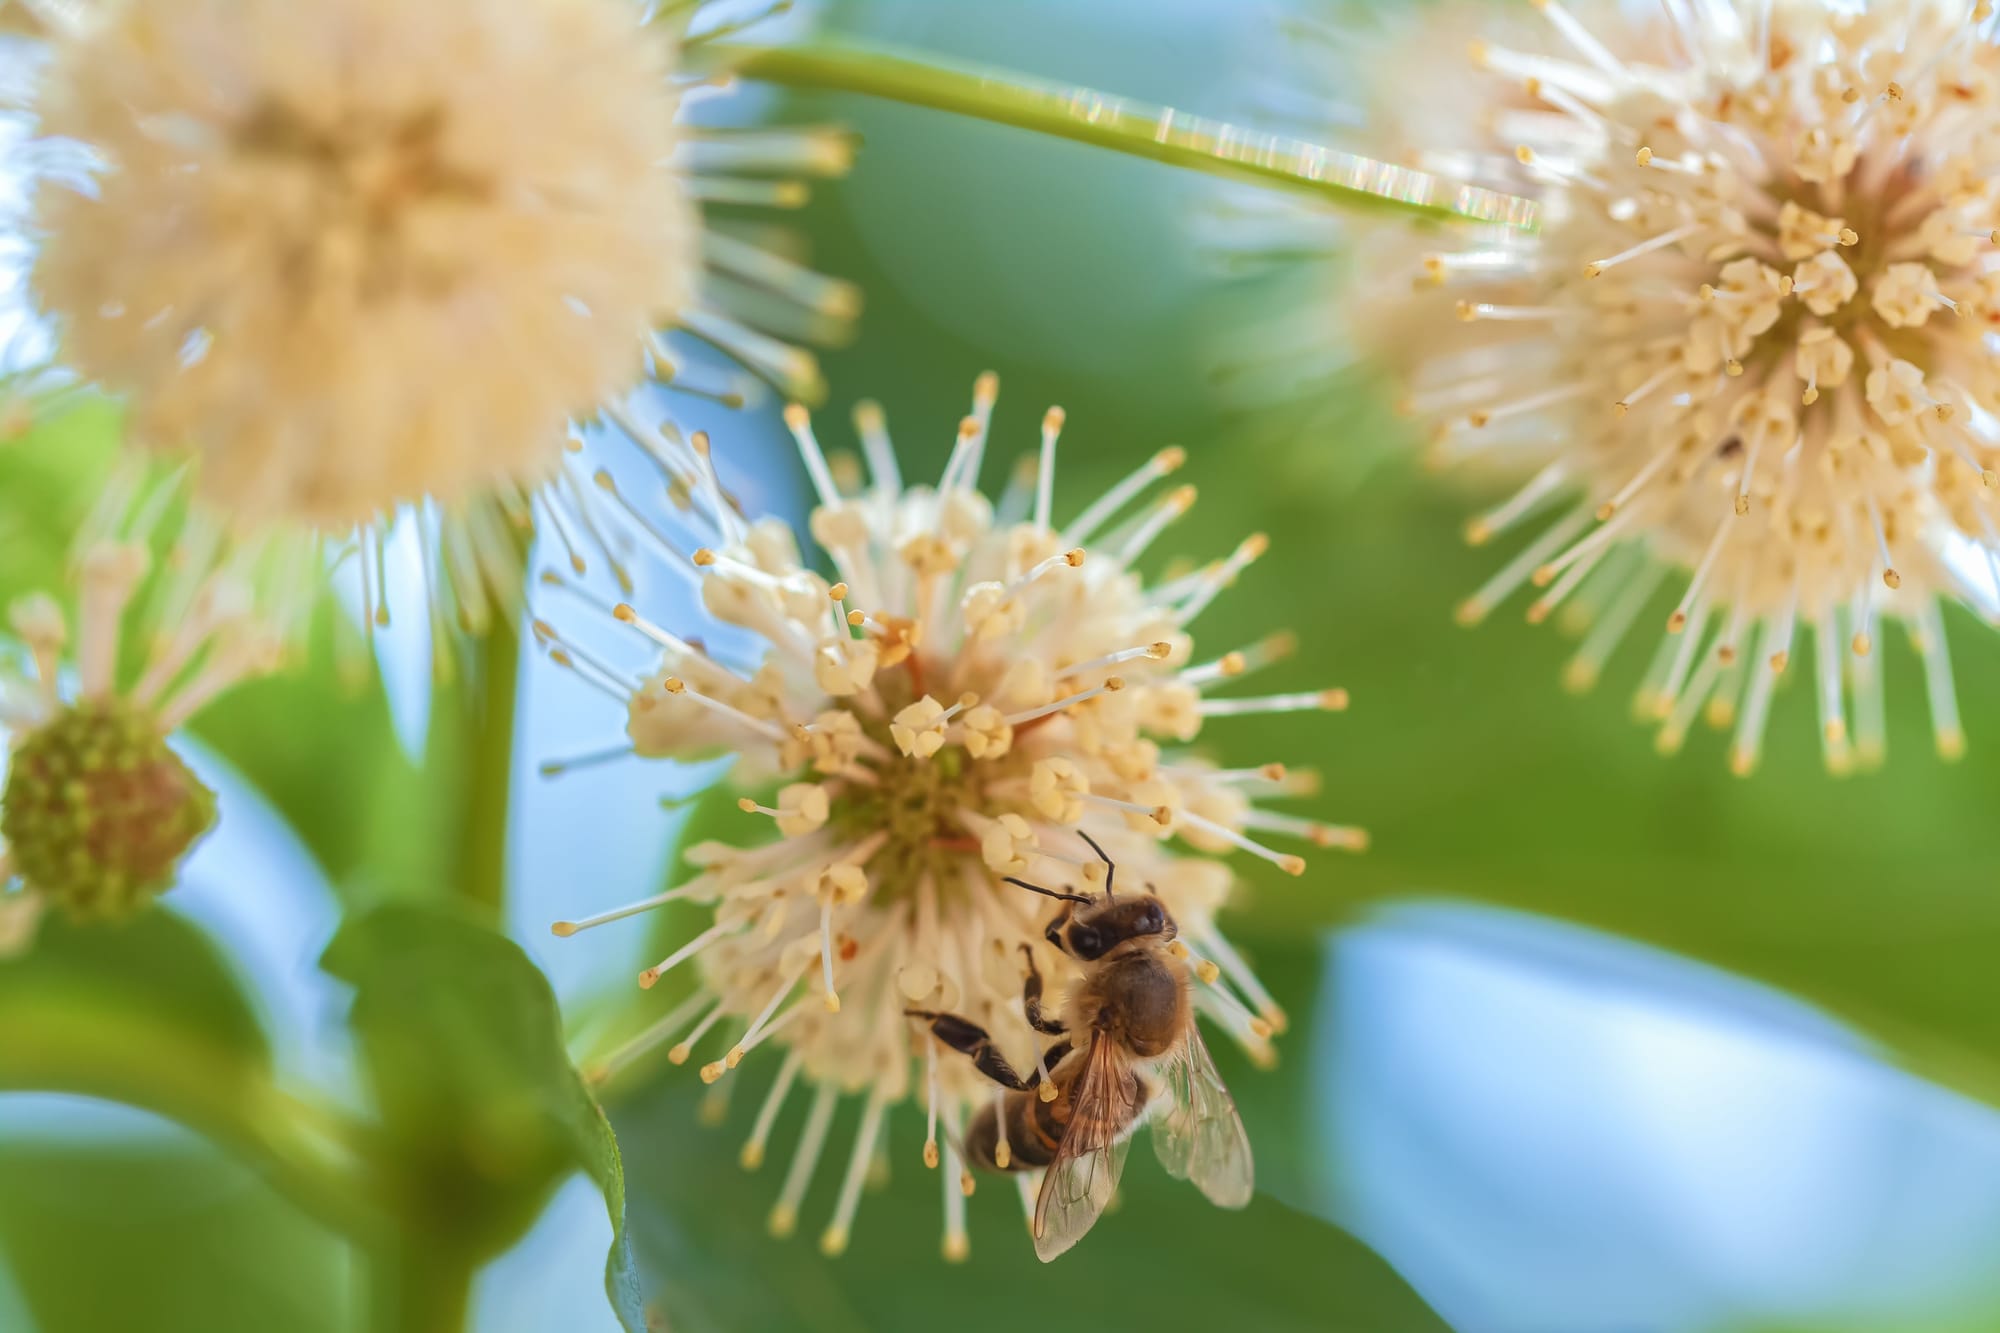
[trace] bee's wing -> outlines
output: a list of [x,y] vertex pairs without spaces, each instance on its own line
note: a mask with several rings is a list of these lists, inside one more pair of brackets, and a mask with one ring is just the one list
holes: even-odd
[[1163,1167],[1176,1178],[1191,1180],[1214,1204],[1231,1209],[1246,1206],[1254,1190],[1254,1168],[1249,1140],[1232,1099],[1215,1068],[1198,1031],[1191,1025],[1183,1042],[1160,1066],[1168,1096],[1162,1114],[1156,1117],[1151,1132],[1156,1154]]
[[1043,1179],[1032,1226],[1037,1256],[1046,1263],[1067,1250],[1090,1228],[1114,1194],[1132,1131],[1146,1096],[1136,1073],[1125,1062],[1114,1042],[1097,1035],[1087,1052],[1085,1066],[1074,1087],[1070,1122]]

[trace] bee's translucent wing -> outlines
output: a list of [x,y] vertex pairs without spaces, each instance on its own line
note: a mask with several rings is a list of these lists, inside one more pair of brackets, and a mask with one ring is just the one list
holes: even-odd
[[1173,1177],[1191,1180],[1214,1204],[1231,1209],[1246,1206],[1254,1191],[1254,1169],[1250,1145],[1243,1124],[1198,1032],[1191,1025],[1184,1040],[1159,1068],[1168,1093],[1162,1113],[1155,1118],[1151,1133],[1158,1160]]
[[1045,1262],[1063,1253],[1087,1232],[1108,1203],[1116,1189],[1130,1135],[1145,1101],[1145,1092],[1135,1072],[1126,1063],[1114,1043],[1100,1036],[1094,1037],[1074,1089],[1070,1122],[1043,1179],[1032,1226],[1037,1256]]

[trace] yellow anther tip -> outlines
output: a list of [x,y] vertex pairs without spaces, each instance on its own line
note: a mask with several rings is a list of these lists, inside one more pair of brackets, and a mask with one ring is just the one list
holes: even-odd
[[767,1222],[767,1229],[774,1238],[784,1239],[790,1237],[795,1232],[797,1219],[795,1210],[780,1204],[772,1210]]
[[764,1160],[764,1149],[762,1145],[754,1142],[750,1142],[745,1144],[739,1155],[739,1161],[742,1168],[747,1171],[754,1171],[760,1168]]
[[1293,855],[1288,855],[1281,858],[1278,863],[1280,869],[1295,877],[1302,876],[1306,869],[1306,863],[1303,858]]
[[1318,697],[1321,708],[1327,711],[1345,711],[1350,705],[1350,696],[1347,689],[1339,687],[1323,690]]
[[828,1013],[838,1013],[841,1009],[841,1002],[839,996],[834,993],[828,993],[824,998],[824,1006]]
[[699,1072],[702,1080],[705,1084],[712,1084],[718,1081],[724,1074],[726,1067],[722,1061],[708,1063],[702,1066]]
[[924,1143],[923,1158],[926,1168],[935,1169],[940,1165],[941,1155],[938,1145],[933,1139]]
[[753,799],[748,797],[744,797],[737,800],[737,805],[740,810],[747,813],[755,813],[758,808],[757,802]]
[[558,937],[567,938],[573,936],[578,928],[574,922],[566,921],[558,921],[551,924],[551,933]]
[[797,403],[789,403],[783,411],[783,419],[788,428],[795,430],[801,429],[809,424],[809,413],[805,407]]
[[641,972],[638,977],[638,983],[642,989],[649,989],[658,981],[660,974],[657,969],[649,967]]

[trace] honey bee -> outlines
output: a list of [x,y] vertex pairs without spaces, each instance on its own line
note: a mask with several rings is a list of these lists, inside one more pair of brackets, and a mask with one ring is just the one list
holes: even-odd
[[1046,1262],[1066,1251],[1090,1229],[1116,1190],[1129,1140],[1150,1111],[1155,1154],[1171,1176],[1192,1181],[1214,1204],[1232,1209],[1246,1205],[1253,1192],[1253,1159],[1244,1126],[1196,1028],[1188,967],[1172,949],[1178,927],[1159,899],[1150,893],[1114,895],[1115,866],[1095,841],[1080,833],[1107,867],[1102,897],[1064,893],[1008,876],[1005,881],[1064,903],[1044,931],[1049,943],[1081,964],[1081,977],[1067,996],[1060,1019],[1042,1009],[1043,980],[1028,946],[1023,998],[1026,1019],[1035,1030],[1058,1038],[1039,1062],[1053,1088],[1042,1087],[1013,1068],[984,1029],[957,1014],[910,1009],[942,1043],[970,1057],[978,1070],[1010,1093],[976,1113],[959,1148],[968,1163],[993,1172],[1045,1168],[1031,1224],[1037,1255]]

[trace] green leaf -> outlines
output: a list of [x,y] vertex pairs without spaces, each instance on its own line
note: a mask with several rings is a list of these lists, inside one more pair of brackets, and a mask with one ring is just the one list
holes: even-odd
[[269,1047],[248,1000],[212,943],[193,924],[156,907],[124,923],[75,925],[52,912],[25,953],[0,963],[0,1088],[64,1091],[113,1098],[207,1127],[217,1115],[232,1119],[230,1097],[264,1084],[269,1069]]
[[[1012,1180],[983,1175],[969,1207],[973,1252],[964,1264],[947,1264],[939,1255],[944,1179],[921,1166],[922,1111],[912,1104],[891,1112],[885,1132],[893,1180],[864,1199],[846,1255],[823,1258],[808,1240],[773,1241],[764,1226],[803,1113],[796,1094],[774,1137],[773,1163],[747,1180],[736,1165],[735,1143],[700,1123],[699,1084],[683,1075],[666,1079],[651,1095],[620,1111],[635,1197],[634,1242],[647,1272],[660,1275],[658,1305],[670,1327],[693,1330],[774,1329],[851,1330],[934,1327],[1010,1333],[1027,1320],[1079,1327],[1250,1328],[1414,1333],[1446,1327],[1385,1263],[1348,1234],[1261,1195],[1241,1213],[1213,1209],[1189,1186],[1166,1178],[1142,1146],[1130,1156],[1120,1202],[1077,1249],[1049,1266],[1035,1260]],[[809,1210],[830,1210],[856,1115],[852,1097],[832,1133],[806,1204]],[[771,1061],[763,1071],[734,1074],[752,1081],[736,1093],[738,1107],[759,1102]],[[733,1130],[747,1133],[747,1116],[738,1116]]]
[[463,805],[465,732],[462,691],[435,682],[424,763],[412,763],[398,743],[384,685],[374,672],[343,671],[333,646],[334,618],[344,613],[328,599],[317,612],[308,650],[301,662],[279,675],[252,680],[231,691],[197,717],[191,728],[273,803],[316,856],[331,882],[351,901],[372,902],[386,897],[442,894],[456,876],[457,843],[436,830],[455,827]]
[[330,946],[321,965],[355,989],[351,1020],[379,1117],[385,1187],[397,1216],[438,1251],[477,1262],[503,1251],[527,1230],[557,1184],[574,1169],[586,1169],[603,1189],[614,1230],[606,1288],[621,1319],[636,1333],[644,1327],[623,1229],[623,1184],[616,1140],[564,1051],[556,1000],[546,981],[517,945],[478,925],[436,909],[396,903],[349,921]]
[[201,1146],[95,1147],[14,1142],[0,1143],[0,1257],[40,1333],[103,1333],[107,1330],[143,1329],[151,1333],[333,1333],[346,1326],[347,1262],[343,1244],[292,1209],[251,1171]]
[[77,532],[101,490],[104,474],[119,440],[120,412],[104,399],[85,397],[69,401],[35,422],[21,438],[0,444],[0,604],[27,592],[59,589]]

